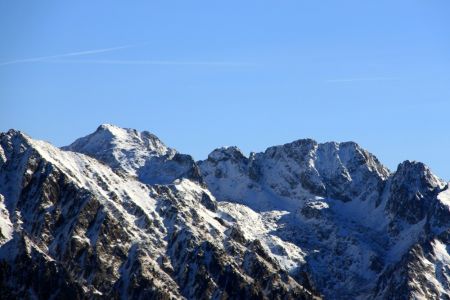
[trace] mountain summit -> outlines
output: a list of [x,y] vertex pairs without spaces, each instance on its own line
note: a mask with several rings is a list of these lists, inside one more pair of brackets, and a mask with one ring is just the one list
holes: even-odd
[[447,183],[438,178],[421,162],[404,161],[393,172],[383,166],[375,156],[354,143],[318,143],[310,139],[299,140],[246,156],[236,147],[217,148],[204,160],[195,162],[190,155],[182,154],[167,146],[153,134],[105,124],[92,133],[60,149],[15,130],[0,134],[0,298],[67,299],[315,299],[450,299],[450,194]]
[[85,154],[97,159],[114,169],[138,177],[141,182],[152,184],[166,184],[180,178],[189,178],[195,180],[201,180],[197,167],[191,156],[178,153],[175,149],[170,148],[164,145],[162,141],[154,135],[146,131],[140,132],[134,129],[126,129],[108,124],[103,124],[97,128],[95,132],[85,137],[78,139],[70,145],[61,149]]

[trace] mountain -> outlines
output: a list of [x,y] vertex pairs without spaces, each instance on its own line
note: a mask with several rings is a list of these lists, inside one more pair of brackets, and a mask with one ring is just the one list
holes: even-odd
[[178,153],[177,151],[168,147],[154,135],[146,131],[142,132],[132,129],[125,129],[109,124],[103,124],[97,128],[95,132],[85,137],[80,138],[70,145],[61,149],[82,153],[93,157],[109,166],[115,171],[121,171],[127,174],[137,177],[140,182],[151,184],[168,184],[177,179],[185,177],[195,181],[201,181],[201,179],[198,168],[191,156]]
[[376,157],[355,143],[320,143],[307,139],[269,148],[261,153],[251,153],[247,158],[236,146],[213,150],[206,160],[195,162],[192,157],[168,147],[153,134],[104,124],[93,133],[60,149],[15,130],[0,134],[0,299],[7,299],[291,299],[450,299],[450,191],[447,183],[438,178],[421,162],[404,161],[394,173],[382,165]]
[[[147,150],[150,155],[164,156],[170,166],[173,162],[168,157],[175,157],[174,151],[167,150],[157,143],[147,143],[146,135],[130,133],[132,137],[120,134],[128,131],[101,125],[99,134],[106,135],[105,143],[93,137],[94,145],[86,148],[94,153],[98,146],[99,160],[76,152],[60,150],[47,143],[33,140],[24,134],[13,130],[0,135],[0,193],[2,197],[0,264],[0,295],[2,299],[27,298],[56,299],[99,298],[150,298],[160,299],[183,298],[193,299],[224,298],[258,299],[263,298],[311,299],[313,294],[295,280],[254,241],[245,239],[234,226],[234,222],[223,219],[221,209],[209,191],[196,181],[184,178],[165,185],[148,185],[138,180],[132,173],[141,169],[140,153],[133,153],[132,147],[126,148],[133,154],[120,156],[128,145],[123,141],[135,141],[139,150]],[[160,154],[156,154],[155,144],[160,146]],[[102,131],[107,127],[114,136]],[[181,164],[175,171],[184,169]]]
[[[270,234],[299,247],[304,253],[304,260],[290,269],[291,275],[299,271],[308,273],[317,290],[329,299],[445,299],[450,297],[449,235],[450,231],[450,194],[447,184],[438,178],[422,163],[406,161],[400,164],[395,172],[391,172],[379,162],[377,158],[354,143],[318,143],[309,139],[269,148],[263,153],[253,153],[247,158],[235,147],[215,149],[199,166],[207,184],[217,200],[241,203],[260,213],[260,218],[270,220],[274,223]],[[267,242],[267,246],[274,256],[277,249]],[[279,212],[277,218],[272,217],[275,211]],[[427,265],[426,269],[419,267],[423,264]]]

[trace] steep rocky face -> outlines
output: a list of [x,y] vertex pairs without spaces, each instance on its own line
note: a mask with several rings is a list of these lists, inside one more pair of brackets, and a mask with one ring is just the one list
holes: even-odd
[[201,181],[198,168],[191,156],[178,153],[177,151],[168,147],[154,135],[146,131],[140,132],[134,129],[126,129],[108,124],[103,124],[93,133],[85,137],[80,138],[70,145],[62,148],[64,150],[72,151],[88,155],[106,164],[117,171],[121,171],[134,176],[138,177],[141,182],[152,184],[168,184],[179,178],[187,178],[198,181]]
[[[264,204],[260,201],[255,205],[245,201],[252,196],[247,194],[250,188],[261,198],[264,193],[269,198],[273,198],[273,194],[280,197],[303,200],[316,196],[325,197],[347,201],[358,199],[362,201],[371,201],[379,198],[389,174],[388,170],[380,164],[377,158],[354,143],[329,143],[319,144],[309,138],[280,146],[271,147],[262,153],[252,153],[248,159],[235,147],[217,149],[210,154],[207,160],[199,162],[200,169],[209,187],[219,199],[228,199],[249,205],[256,209],[263,208]],[[270,200],[271,205],[275,202]]]
[[[157,217],[151,209],[152,200],[149,196],[148,188],[136,182],[123,179],[93,159],[77,154],[66,153],[45,143],[34,141],[20,133],[11,132],[0,137],[6,160],[1,166],[1,177],[0,192],[3,196],[15,232],[8,236],[0,250],[0,255],[5,276],[1,284],[1,290],[11,297],[29,297],[38,292],[34,286],[44,287],[55,283],[55,288],[48,291],[53,297],[62,298],[69,287],[57,285],[59,280],[66,285],[81,287],[84,293],[78,293],[79,298],[91,297],[113,293],[115,283],[125,275],[128,279],[131,275],[141,281],[140,290],[133,291],[139,296],[151,295],[155,284],[165,287],[157,292],[162,295],[178,295],[176,283],[162,272],[145,273],[139,270],[131,269],[127,272],[122,272],[122,266],[131,255],[130,248],[142,249],[139,256],[130,257],[132,263],[137,263],[146,256],[151,264],[157,265],[153,258],[158,254],[147,250],[151,241],[145,237],[147,233],[162,241],[164,233],[145,225],[148,220]],[[65,277],[59,279],[53,274],[60,274]]]
[[450,199],[449,186],[437,177],[422,163],[406,161],[399,165],[397,170],[389,180],[386,190],[386,203],[385,210],[389,218],[388,232],[391,247],[388,253],[391,259],[391,264],[387,265],[378,279],[372,297],[379,299],[450,299]]
[[[206,197],[211,204],[215,202],[208,192],[197,187],[190,181],[183,181],[180,185],[156,188],[161,201],[159,210],[165,219],[165,224],[169,229],[167,254],[170,262],[169,271],[177,281],[183,283],[180,287],[185,297],[195,299],[202,298],[206,299],[228,297],[234,299],[260,299],[265,298],[312,299],[314,295],[289,275],[264,249],[260,248],[258,242],[252,239],[248,240],[236,234],[235,222],[222,220],[219,216],[225,213],[220,206],[214,205],[215,214],[209,211],[206,215],[202,206]],[[206,219],[212,225],[205,224]]]
[[[391,174],[374,156],[352,142],[319,144],[309,139],[269,148],[263,153],[253,153],[247,158],[235,147],[217,149],[210,154],[207,160],[198,163],[208,186],[217,199],[245,204],[259,212],[263,222],[272,223],[272,234],[285,241],[292,243],[302,250],[302,260],[292,261],[291,274],[306,272],[312,286],[318,287],[325,297],[334,299],[365,298],[389,298],[375,282],[394,280],[401,268],[412,274],[404,257],[427,240],[432,240],[450,228],[450,204],[443,195],[446,185],[421,163],[407,161],[399,165],[397,171]],[[423,284],[429,284],[441,276],[431,273],[419,275]],[[275,258],[277,253],[271,242],[262,238],[263,243]],[[415,277],[400,275],[406,285],[414,284]],[[438,289],[436,296],[445,298],[449,289],[444,285],[444,289]],[[406,299],[412,297],[413,290],[403,289],[403,294],[399,292]],[[273,214],[282,216],[274,219]],[[418,257],[411,260],[419,261]]]
[[374,298],[385,299],[450,299],[450,257],[449,252],[450,238],[450,232],[446,231],[440,235],[415,245],[404,255],[400,261],[386,269],[382,276],[378,277]]
[[313,295],[285,271],[262,249],[256,252],[253,240],[236,240],[232,234],[234,221],[223,221],[220,217],[222,213],[213,196],[197,182],[184,179],[169,185],[145,185],[131,176],[116,173],[108,166],[82,154],[60,150],[46,143],[33,140],[19,132],[11,131],[0,135],[1,162],[0,167],[0,193],[4,212],[1,216],[0,279],[0,297],[4,299],[27,298],[65,298],[82,299],[91,298],[182,299],[232,298],[249,299],[275,298],[298,299],[312,299]]
[[389,200],[388,198],[386,209],[392,216],[396,220],[400,219],[404,220],[410,224],[415,224],[422,220],[429,212],[432,206],[436,203],[435,199],[438,194],[446,184],[431,173],[430,169],[423,164],[418,162],[405,161],[399,165],[397,170],[390,180]]

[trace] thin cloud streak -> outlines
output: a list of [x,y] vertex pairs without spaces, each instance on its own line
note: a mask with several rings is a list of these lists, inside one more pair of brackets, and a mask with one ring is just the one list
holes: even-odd
[[327,80],[324,82],[331,83],[350,82],[369,81],[391,81],[400,80],[400,78],[396,77],[370,77],[366,78],[351,78],[333,79]]
[[44,62],[50,63],[73,64],[98,64],[121,65],[166,65],[181,66],[185,65],[187,66],[192,65],[215,66],[255,66],[255,64],[240,62],[216,61],[187,61],[165,60],[77,60],[58,60],[53,59],[51,60],[47,60]]
[[106,48],[89,50],[60,54],[56,55],[39,57],[23,59],[8,61],[0,63],[0,66],[2,66],[14,64],[34,62],[45,62],[54,59],[62,58],[67,57],[72,57],[88,55],[115,51],[129,48],[136,47],[136,45],[126,45],[122,46]]

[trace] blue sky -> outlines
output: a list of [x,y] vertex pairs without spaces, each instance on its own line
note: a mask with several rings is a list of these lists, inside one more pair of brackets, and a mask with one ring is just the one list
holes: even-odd
[[246,152],[261,151],[270,146],[308,137],[321,141],[355,141],[373,153],[394,171],[398,163],[406,159],[423,161],[444,179],[450,180],[450,32],[450,1],[381,1],[70,1],[1,1],[0,6],[0,132],[13,127],[60,146],[93,131],[101,122],[153,132],[170,146],[201,160],[217,146],[236,145]]

